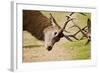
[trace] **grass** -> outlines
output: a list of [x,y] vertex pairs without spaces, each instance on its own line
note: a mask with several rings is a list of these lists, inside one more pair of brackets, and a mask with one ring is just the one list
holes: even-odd
[[66,50],[69,49],[72,51],[73,51],[73,52],[72,56],[74,60],[88,59],[92,58],[91,57],[91,48],[90,43],[87,45],[85,45],[85,44],[87,40],[86,39],[82,40],[74,42],[69,42],[66,44],[67,43],[63,43],[63,47],[67,47],[65,48]]

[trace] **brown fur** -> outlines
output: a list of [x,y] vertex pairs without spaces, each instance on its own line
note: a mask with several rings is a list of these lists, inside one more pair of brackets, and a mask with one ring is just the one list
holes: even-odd
[[50,19],[43,15],[40,11],[30,10],[23,10],[23,30],[25,30],[29,32],[38,39],[40,40],[44,40],[44,37],[43,30],[47,27],[51,25],[50,23]]

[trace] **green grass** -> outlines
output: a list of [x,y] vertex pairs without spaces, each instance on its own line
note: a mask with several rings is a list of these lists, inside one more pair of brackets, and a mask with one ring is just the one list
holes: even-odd
[[72,52],[72,56],[74,60],[79,60],[86,59],[90,59],[91,57],[91,48],[90,43],[87,45],[85,45],[85,44],[87,40],[85,39],[83,40],[82,40],[74,42],[70,42],[66,44],[67,43],[63,43],[63,47],[67,47],[64,49],[70,49]]

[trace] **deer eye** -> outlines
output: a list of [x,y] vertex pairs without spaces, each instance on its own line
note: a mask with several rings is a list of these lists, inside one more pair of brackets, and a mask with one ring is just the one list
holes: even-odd
[[54,32],[54,35],[58,34],[56,33],[58,32]]

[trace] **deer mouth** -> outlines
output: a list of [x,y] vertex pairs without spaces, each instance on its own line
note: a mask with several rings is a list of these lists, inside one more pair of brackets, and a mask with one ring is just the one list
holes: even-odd
[[47,48],[48,51],[51,51],[52,49],[51,45],[50,47],[49,45]]

